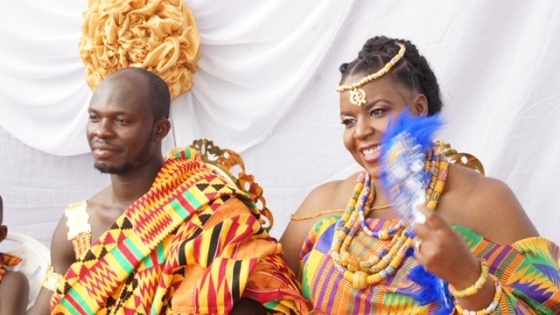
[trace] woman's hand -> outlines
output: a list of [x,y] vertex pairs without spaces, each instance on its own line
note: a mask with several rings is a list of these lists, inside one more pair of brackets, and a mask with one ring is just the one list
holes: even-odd
[[[416,224],[413,228],[416,234],[414,241],[415,258],[423,265],[426,270],[438,277],[446,281],[457,289],[462,290],[471,286],[477,281],[481,274],[481,267],[480,262],[469,249],[462,236],[453,229],[439,214],[424,207],[420,207],[420,211],[425,214],[426,218],[425,222],[421,224]],[[458,302],[465,308],[471,310],[480,310],[486,308],[492,301],[495,291],[493,281],[488,277],[482,288],[475,294],[471,296],[458,299]]]
[[451,284],[456,288],[465,288],[471,286],[479,278],[481,271],[480,262],[471,252],[461,235],[454,230],[438,213],[422,206],[418,208],[426,217],[426,221],[421,224],[416,224],[413,228],[415,232],[414,244],[415,256],[419,263],[423,265],[426,270]]

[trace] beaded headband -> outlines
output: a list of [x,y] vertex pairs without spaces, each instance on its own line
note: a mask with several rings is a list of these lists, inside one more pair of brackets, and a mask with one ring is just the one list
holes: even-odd
[[350,102],[355,105],[360,106],[366,103],[366,94],[364,90],[360,88],[363,85],[381,77],[387,73],[388,73],[391,68],[404,56],[406,49],[404,45],[397,42],[397,44],[400,48],[399,52],[382,68],[376,72],[364,77],[359,81],[351,85],[339,85],[336,90],[339,92],[350,91]]

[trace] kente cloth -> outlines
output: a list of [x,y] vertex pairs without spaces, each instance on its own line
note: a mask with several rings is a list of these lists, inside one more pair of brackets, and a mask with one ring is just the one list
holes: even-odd
[[4,253],[0,253],[0,284],[6,272],[6,266],[11,267],[17,266],[18,265],[22,262],[22,258],[10,254]]
[[191,149],[186,149],[167,159],[149,191],[126,210],[106,232],[94,242],[84,256],[71,265],[51,299],[51,314],[228,314],[239,299],[245,297],[258,301],[272,313],[285,314],[306,314],[308,310],[306,300],[301,297],[297,279],[282,259],[282,248],[262,227],[253,211],[256,207],[245,193],[227,185],[227,181],[200,160],[198,153]]
[[[419,265],[413,255],[413,250],[409,251],[401,266],[393,275],[377,284],[363,290],[357,289],[336,270],[334,261],[328,254],[331,247],[335,223],[340,217],[335,215],[324,219],[316,223],[310,232],[302,248],[300,269],[303,287],[303,296],[312,301],[314,314],[434,314],[438,308],[437,304],[419,305],[413,298],[413,294],[420,289],[418,285],[408,278],[411,269]],[[480,259],[486,259],[490,266],[490,273],[498,278],[503,288],[503,293],[496,314],[560,314],[560,283],[559,264],[560,254],[559,247],[550,241],[540,237],[527,238],[510,245],[497,245],[468,228],[454,225],[455,230],[463,236],[472,253]],[[348,249],[351,255],[361,260],[366,259],[383,248],[390,248],[390,240],[380,240],[360,231],[352,241]],[[397,225],[398,220],[368,219],[368,225],[373,231]]]

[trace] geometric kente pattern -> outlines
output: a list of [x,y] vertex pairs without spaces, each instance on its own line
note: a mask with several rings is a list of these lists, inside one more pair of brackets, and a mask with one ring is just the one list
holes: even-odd
[[188,148],[167,159],[149,191],[129,207],[101,237],[94,242],[82,258],[72,264],[51,300],[51,314],[228,314],[236,302],[242,297],[252,298],[260,302],[272,312],[280,314],[307,314],[307,302],[299,294],[300,286],[281,258],[281,247],[270,238],[250,209],[255,207],[244,192],[228,186],[227,181],[201,161],[196,151]]
[[[420,288],[408,276],[413,268],[419,265],[412,252],[408,253],[395,273],[377,284],[362,290],[357,290],[350,281],[346,280],[337,269],[329,253],[338,216],[332,216],[317,222],[308,235],[301,252],[301,264],[303,288],[301,293],[313,302],[313,309],[317,315],[330,314],[434,314],[438,307],[433,303],[421,305],[414,300],[414,295]],[[498,308],[493,314],[560,314],[560,248],[552,242],[540,237],[534,237],[520,240],[510,245],[500,245],[494,243],[468,228],[456,225],[453,228],[464,238],[471,251],[477,258],[486,260],[490,267],[490,273],[498,278],[503,289]],[[390,240],[381,240],[359,231],[349,244],[348,250],[359,260],[367,260],[371,252],[375,253],[391,246]],[[398,220],[377,219],[368,219],[368,225],[377,230],[384,228],[388,229],[397,224]]]
[[23,259],[19,257],[9,254],[0,252],[0,284],[6,272],[5,266],[13,267],[21,263]]

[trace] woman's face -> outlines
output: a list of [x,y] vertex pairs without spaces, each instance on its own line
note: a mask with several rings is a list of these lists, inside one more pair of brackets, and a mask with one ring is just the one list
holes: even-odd
[[[425,96],[410,90],[397,83],[388,76],[385,76],[365,84],[361,88],[366,94],[366,104],[358,106],[350,102],[350,91],[340,92],[340,118],[345,127],[343,140],[345,146],[357,162],[373,177],[378,177],[380,172],[378,164],[383,136],[389,120],[394,119],[404,109],[408,107],[411,113],[418,115],[426,115],[428,111],[427,100]],[[348,77],[342,84],[350,85],[362,79],[363,75],[360,74]]]

